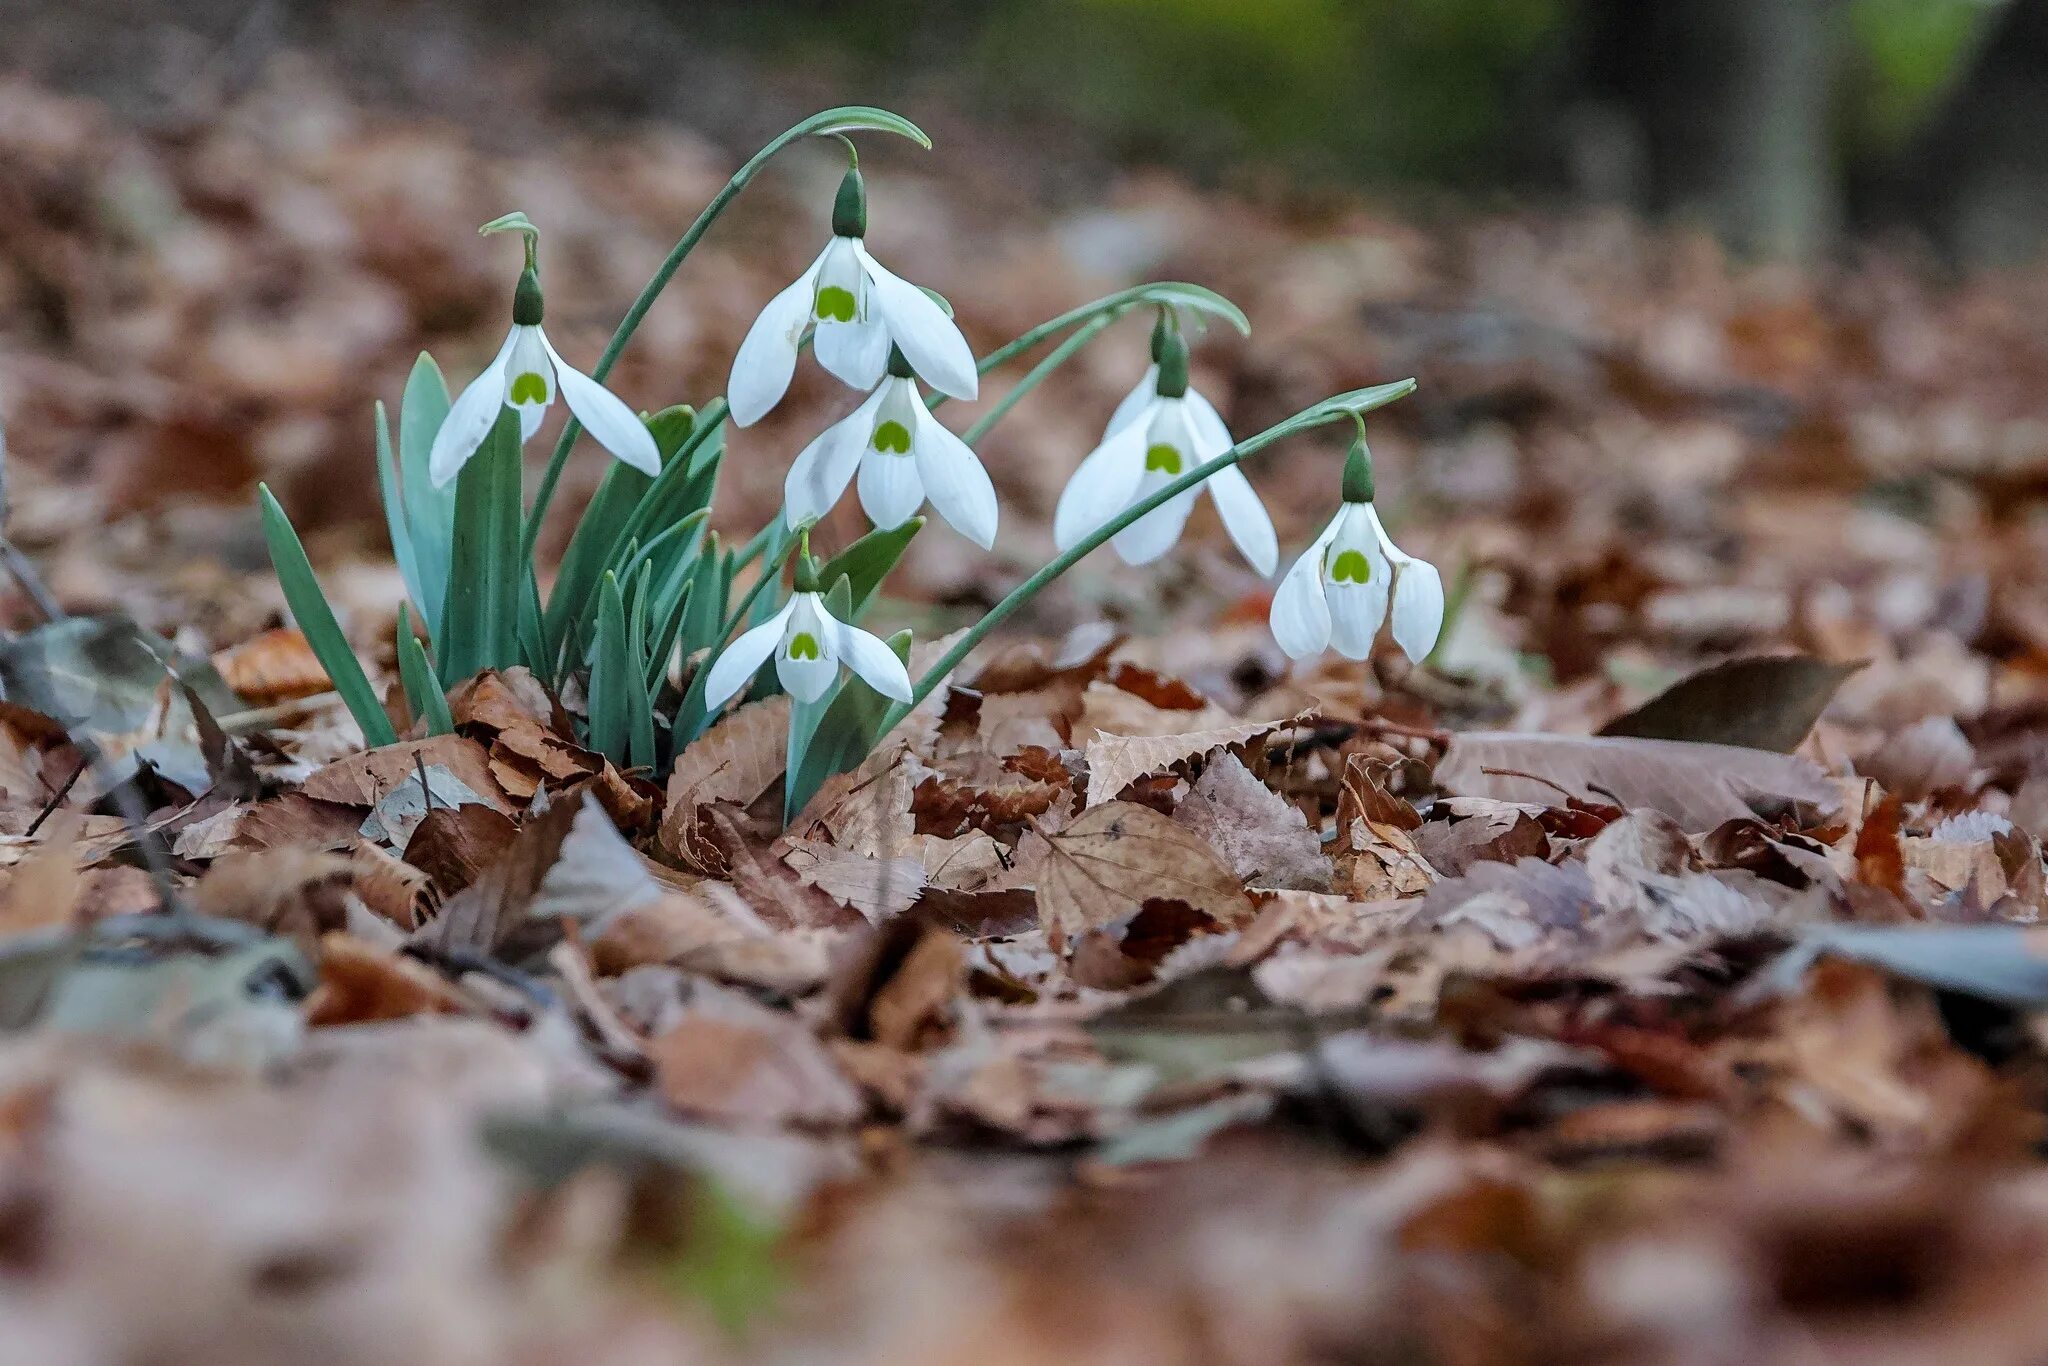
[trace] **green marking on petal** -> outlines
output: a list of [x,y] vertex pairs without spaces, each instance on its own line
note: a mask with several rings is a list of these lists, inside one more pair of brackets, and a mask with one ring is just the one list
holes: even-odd
[[1329,573],[1333,581],[1366,584],[1371,578],[1371,567],[1368,558],[1360,551],[1353,549],[1344,551],[1338,556]]
[[854,321],[857,309],[857,301],[852,291],[840,286],[828,285],[819,288],[816,293],[814,311],[818,320]]
[[528,403],[546,403],[548,393],[546,379],[536,372],[525,372],[513,377],[508,391],[510,404],[517,405]]
[[876,426],[871,442],[873,449],[879,452],[894,452],[900,454],[908,454],[911,446],[911,434],[903,424],[894,420],[884,420]]
[[1174,446],[1162,443],[1151,445],[1146,452],[1145,463],[1145,471],[1159,470],[1171,476],[1178,476],[1182,471],[1182,455]]
[[793,660],[805,659],[816,660],[821,657],[820,644],[810,632],[799,632],[790,642],[787,652],[789,658]]

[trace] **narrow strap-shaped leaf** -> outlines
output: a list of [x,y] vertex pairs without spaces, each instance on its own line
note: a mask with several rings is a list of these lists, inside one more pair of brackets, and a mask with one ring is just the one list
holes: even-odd
[[506,407],[475,455],[466,464],[456,479],[455,520],[446,602],[438,644],[442,683],[448,687],[487,668],[506,667],[520,663],[519,622],[522,586],[532,573],[520,556],[520,450],[518,414]]
[[410,601],[418,605],[424,597],[413,538],[408,524],[396,454],[392,444],[389,421],[383,401],[379,400],[374,404],[374,432],[379,492],[393,553]]
[[640,689],[639,672],[631,667],[624,603],[616,575],[607,572],[600,581],[593,661],[588,684],[588,741],[591,747],[621,765],[629,762],[630,711],[629,692]]
[[438,640],[440,616],[446,597],[453,532],[455,488],[434,486],[428,471],[432,443],[450,408],[450,398],[442,373],[430,355],[422,351],[410,372],[401,401],[398,426],[398,464],[401,503],[418,573],[418,594],[413,600],[430,638]]
[[396,634],[396,652],[402,681],[413,715],[426,721],[429,735],[451,734],[454,729],[454,722],[443,690],[423,644],[414,632],[407,606],[400,604]]
[[643,565],[636,584],[631,607],[627,614],[627,665],[623,682],[628,710],[628,755],[632,766],[651,769],[656,761],[655,736],[651,686],[646,680],[647,618],[647,601],[650,590],[652,565]]
[[258,487],[265,537],[284,597],[308,643],[371,746],[393,743],[397,736],[377,694],[346,639],[325,596],[319,586],[301,542],[284,511],[265,484]]
[[[817,722],[799,764],[788,771],[785,781],[785,822],[793,820],[830,777],[857,767],[878,742],[890,702],[859,679],[850,677],[841,684],[822,717]],[[891,649],[907,663],[913,634],[907,628],[888,639]]]
[[861,619],[887,574],[892,570],[927,519],[920,516],[912,518],[896,528],[871,531],[824,564],[819,581],[829,583],[843,576],[849,581],[851,596],[851,614],[845,619],[856,622]]

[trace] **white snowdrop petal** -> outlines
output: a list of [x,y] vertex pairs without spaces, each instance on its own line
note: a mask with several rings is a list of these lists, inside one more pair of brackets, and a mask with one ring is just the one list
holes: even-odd
[[794,372],[799,342],[810,321],[815,277],[824,258],[823,253],[807,270],[766,305],[736,352],[727,388],[727,400],[732,420],[740,427],[750,426],[764,416],[783,398]]
[[1146,424],[1134,420],[1106,439],[1084,459],[1069,480],[1055,508],[1054,543],[1063,552],[1094,531],[1130,504],[1143,474]]
[[1000,513],[996,493],[988,473],[972,449],[920,405],[917,431],[913,440],[913,454],[925,493],[938,513],[958,532],[986,550],[993,547]]
[[714,711],[744,688],[779,645],[785,624],[794,602],[770,620],[745,632],[737,638],[712,662],[706,682],[704,701],[707,711]]
[[814,351],[821,366],[850,387],[860,390],[874,389],[886,373],[890,339],[887,327],[877,318],[862,322],[823,321],[817,324],[813,340]]
[[1145,413],[1155,395],[1159,368],[1154,362],[1147,369],[1142,379],[1119,403],[1105,427],[1103,435],[1104,440]]
[[805,521],[821,519],[843,495],[858,466],[882,396],[879,391],[861,404],[852,414],[829,427],[804,448],[793,463],[785,479],[785,519],[792,529]]
[[858,247],[872,287],[872,305],[887,327],[890,338],[903,352],[911,367],[932,387],[955,398],[971,400],[978,394],[978,375],[972,351],[955,322],[938,303],[916,286],[883,269],[862,246]]
[[1321,576],[1322,545],[1320,541],[1308,548],[1289,570],[1274,595],[1269,620],[1276,642],[1290,658],[1299,659],[1320,653],[1329,647],[1332,625]]
[[462,390],[450,408],[430,448],[429,477],[435,488],[446,486],[477,451],[505,405],[507,369],[519,332],[514,328],[489,366]]
[[1185,394],[1185,403],[1197,435],[1199,451],[1203,459],[1208,459],[1230,448],[1234,441],[1213,403],[1191,386]]
[[1220,470],[1206,482],[1226,531],[1245,558],[1262,577],[1270,577],[1277,567],[1278,553],[1277,536],[1269,515],[1240,467],[1233,465]]
[[541,342],[553,364],[567,407],[593,439],[625,464],[651,477],[660,473],[660,453],[652,434],[632,408],[594,380],[566,364],[542,333]]
[[926,494],[913,456],[869,449],[863,453],[860,461],[857,487],[862,507],[876,527],[886,529],[897,527],[915,515],[924,502]]
[[1341,655],[1354,660],[1364,660],[1370,656],[1374,640],[1386,615],[1387,595],[1384,572],[1378,572],[1365,584],[1326,581],[1324,591],[1331,622],[1331,644]]
[[819,606],[817,594],[796,594],[776,655],[777,677],[786,691],[797,701],[808,703],[820,699],[837,677],[840,652],[838,624]]
[[[1189,488],[1140,518],[1114,535],[1111,543],[1118,555],[1131,565],[1141,565],[1156,560],[1172,549],[1179,539],[1196,500],[1197,489]],[[1149,472],[1131,501],[1139,501],[1164,486],[1168,479],[1155,472]]]
[[1440,574],[1434,564],[1411,556],[1399,568],[1393,594],[1391,630],[1397,643],[1412,662],[1420,664],[1434,648],[1441,634],[1445,611],[1445,596]]
[[904,664],[886,642],[873,634],[846,623],[832,621],[831,625],[837,629],[840,655],[851,671],[876,692],[899,702],[908,702],[912,694],[912,684]]

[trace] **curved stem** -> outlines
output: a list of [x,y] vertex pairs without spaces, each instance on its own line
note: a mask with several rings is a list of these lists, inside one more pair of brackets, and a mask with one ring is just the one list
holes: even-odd
[[[649,310],[703,236],[733,200],[775,155],[791,144],[813,134],[839,135],[843,129],[875,129],[896,132],[930,148],[929,138],[905,119],[862,107],[842,107],[811,116],[773,139],[736,171],[677,242],[625,314],[590,375],[602,384]],[[522,539],[522,557],[529,557],[568,456],[582,428],[572,415],[566,424],[535,494]]]
[[1413,392],[1415,380],[1409,379],[1324,400],[1243,441],[1127,507],[1016,587],[958,640],[915,684],[910,701],[892,706],[875,733],[883,736],[921,703],[1002,620],[1092,552],[1139,518],[1214,475],[1284,438],[1318,426],[1345,421]]
[[1123,309],[1100,314],[1076,330],[1028,372],[983,416],[962,434],[962,441],[971,448],[1025,396],[1123,314]]

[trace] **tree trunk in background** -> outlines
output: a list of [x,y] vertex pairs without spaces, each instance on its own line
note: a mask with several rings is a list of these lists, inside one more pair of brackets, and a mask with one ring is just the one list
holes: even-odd
[[[1650,207],[1704,218],[1740,250],[1799,259],[1826,249],[1841,224],[1842,187],[1835,149],[1835,113],[1844,19],[1842,0],[1592,0],[1574,40],[1582,56],[1583,89],[1609,112],[1619,108],[1640,139],[1639,154]],[[1572,128],[1596,127],[1609,137],[1616,120],[1577,118]]]
[[1900,194],[1908,211],[1954,255],[1969,265],[2017,264],[2039,252],[2048,229],[2048,0],[2012,0],[1978,51],[1973,67],[1956,81],[1948,103],[1915,148],[1904,170]]

